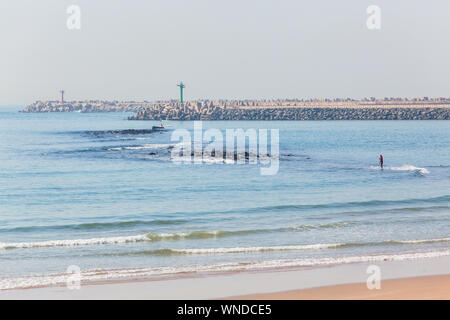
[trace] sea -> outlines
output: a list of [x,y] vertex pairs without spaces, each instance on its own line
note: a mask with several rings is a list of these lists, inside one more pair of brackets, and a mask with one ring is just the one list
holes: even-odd
[[[180,276],[293,268],[309,268],[371,261],[432,259],[450,254],[450,121],[202,121],[203,129],[217,129],[225,134],[227,129],[279,130],[279,169],[274,175],[261,175],[261,164],[225,162],[174,163],[171,151],[179,142],[172,138],[176,129],[194,130],[194,121],[165,121],[166,132],[151,132],[151,128],[160,122],[126,120],[132,113],[19,113],[23,106],[0,107],[0,290],[63,285],[76,273],[84,281],[175,278]],[[378,157],[384,155],[384,169],[379,168]]]

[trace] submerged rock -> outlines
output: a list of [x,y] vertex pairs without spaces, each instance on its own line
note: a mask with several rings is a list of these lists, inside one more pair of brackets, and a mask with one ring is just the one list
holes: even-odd
[[94,135],[101,135],[114,134],[133,135],[147,134],[154,133],[155,131],[151,129],[125,129],[123,130],[116,130],[96,131],[86,131],[86,133]]

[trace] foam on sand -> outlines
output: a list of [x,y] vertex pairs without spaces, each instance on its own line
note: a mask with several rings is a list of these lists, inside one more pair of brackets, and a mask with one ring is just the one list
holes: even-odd
[[[175,276],[181,274],[187,275],[192,274],[233,272],[267,270],[274,270],[282,268],[325,266],[332,265],[372,262],[397,261],[412,260],[427,258],[434,258],[450,256],[450,250],[412,253],[357,256],[349,256],[333,258],[288,259],[261,261],[254,261],[223,263],[204,265],[195,265],[172,267],[134,268],[110,269],[94,269],[82,271],[81,276],[83,283],[98,281],[126,279],[134,279],[167,276]],[[69,282],[74,273],[65,273],[41,274],[18,277],[0,277],[0,290],[49,286],[58,285],[62,285]]]

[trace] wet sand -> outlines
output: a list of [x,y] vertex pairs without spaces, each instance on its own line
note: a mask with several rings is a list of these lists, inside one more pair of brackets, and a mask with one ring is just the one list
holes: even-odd
[[284,300],[351,300],[355,299],[374,300],[396,300],[400,299],[413,300],[450,300],[450,275],[443,275],[441,276],[433,276],[388,280],[382,281],[380,289],[368,289],[366,283],[350,284],[339,285],[299,290],[271,293],[231,297],[233,299],[238,299],[242,300],[251,299]]

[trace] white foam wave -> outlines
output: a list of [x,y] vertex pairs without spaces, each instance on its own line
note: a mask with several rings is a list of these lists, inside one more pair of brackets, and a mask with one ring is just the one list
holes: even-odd
[[314,244],[312,245],[299,245],[277,246],[255,247],[241,247],[219,248],[212,248],[190,249],[171,249],[171,251],[176,252],[188,254],[209,254],[232,253],[246,253],[251,252],[274,251],[280,251],[303,250],[314,250],[332,248],[336,248],[345,244]]
[[[81,278],[84,283],[95,281],[99,281],[131,278],[135,279],[140,278],[147,278],[155,276],[170,276],[181,274],[213,273],[266,270],[284,268],[321,266],[345,264],[358,263],[413,260],[427,258],[434,258],[450,256],[450,250],[440,251],[413,253],[360,256],[356,256],[302,259],[288,259],[261,261],[238,262],[204,265],[198,265],[171,267],[141,268],[113,269],[95,269],[82,271]],[[4,277],[0,278],[0,290],[37,287],[58,285],[62,285],[68,282],[73,275],[72,273],[61,273],[57,274],[47,274],[16,277]]]
[[235,160],[234,159],[230,159],[226,158],[225,159],[221,158],[207,157],[204,156],[202,159],[203,164],[204,163],[211,164],[235,164]]
[[109,151],[134,150],[138,150],[153,149],[157,149],[172,148],[179,145],[184,145],[184,143],[169,143],[165,144],[147,144],[139,146],[134,146],[114,147],[106,149]]
[[[150,233],[130,236],[90,238],[84,239],[54,240],[27,242],[0,242],[0,250],[12,249],[31,248],[66,247],[98,245],[108,245],[130,243],[149,241],[172,240],[185,239],[196,239],[213,238],[235,233],[232,231],[222,231],[200,231],[173,233],[164,233],[154,234]],[[266,251],[301,250],[309,250],[341,247],[355,245],[351,243],[337,243],[333,244],[322,244],[300,245],[253,247],[210,248],[190,249],[174,249],[171,251],[191,254],[212,253],[230,253]],[[450,242],[450,238],[438,238],[434,239],[406,240],[398,240],[386,241],[386,243],[417,244],[422,244],[440,242]]]
[[399,171],[414,171],[419,172],[423,174],[428,174],[429,172],[426,168],[422,168],[411,165],[401,165],[403,166],[395,167],[390,167],[390,170]]
[[117,237],[95,238],[85,239],[63,240],[53,240],[33,242],[0,242],[0,249],[8,249],[31,248],[58,247],[86,246],[87,245],[114,244],[130,243],[135,242],[150,241],[146,234],[142,235],[128,236]]
[[147,145],[132,147],[125,147],[126,150],[133,150],[150,149],[154,149],[171,148],[173,147],[177,144],[145,144]]
[[450,238],[436,238],[434,239],[413,240],[411,240],[395,241],[399,243],[410,244],[422,244],[440,242],[450,242]]
[[[431,172],[425,168],[418,167],[411,165],[405,164],[407,165],[404,165],[396,167],[385,166],[383,169],[385,170],[402,171],[408,171],[415,172],[419,173],[423,175],[425,174],[429,174]],[[380,170],[381,168],[378,166],[372,166],[369,168]]]

